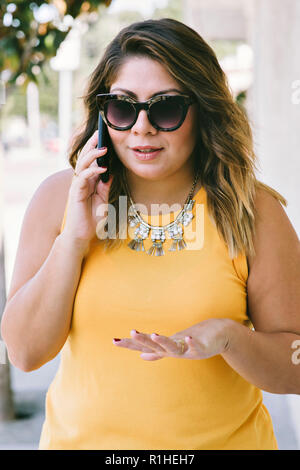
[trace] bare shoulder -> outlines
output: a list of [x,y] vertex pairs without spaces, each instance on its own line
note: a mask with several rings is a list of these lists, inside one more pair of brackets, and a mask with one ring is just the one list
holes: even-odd
[[255,204],[256,217],[255,224],[254,244],[256,253],[253,257],[248,256],[248,261],[250,272],[254,269],[258,269],[261,264],[260,260],[264,257],[265,260],[268,254],[284,250],[284,246],[289,252],[299,249],[299,240],[296,232],[281,202],[265,189],[259,188],[256,193]]
[[52,223],[53,230],[58,236],[60,229],[61,223],[64,213],[73,174],[73,168],[69,168],[56,172],[49,176],[44,180],[42,182],[35,193],[32,199],[31,204],[36,206],[36,210],[37,212],[45,210],[46,207],[50,209],[47,213]]
[[49,176],[43,180],[34,193],[29,203],[24,216],[16,254],[14,268],[7,300],[8,300],[30,279],[35,275],[47,258],[57,237],[60,233],[60,229],[72,179],[73,168],[59,171]]
[[300,331],[299,313],[300,309],[300,292],[299,288],[300,274],[300,242],[296,232],[284,208],[278,199],[264,189],[258,189],[255,204],[256,215],[254,241],[255,256],[248,257],[249,273],[247,284],[248,303],[249,315],[255,328],[264,331]]

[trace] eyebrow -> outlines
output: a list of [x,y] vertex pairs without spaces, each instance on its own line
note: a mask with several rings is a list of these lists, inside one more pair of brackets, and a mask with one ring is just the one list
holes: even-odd
[[[165,94],[169,92],[172,92],[183,93],[183,92],[177,89],[173,88],[165,90],[164,90],[157,92],[150,96],[150,98],[154,97],[158,95]],[[137,95],[131,91],[126,89],[120,88],[116,88],[112,90],[111,90],[110,94],[111,93],[117,90],[124,92],[130,96],[136,99],[137,99]]]

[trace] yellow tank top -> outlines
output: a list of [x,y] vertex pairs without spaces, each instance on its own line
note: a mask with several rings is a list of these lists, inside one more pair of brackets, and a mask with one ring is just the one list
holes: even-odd
[[[131,329],[150,334],[155,333],[169,336],[209,318],[229,318],[251,327],[247,315],[247,294],[246,287],[248,272],[246,255],[241,254],[233,260],[229,256],[228,250],[208,213],[206,192],[203,187],[195,194],[194,219],[186,229],[187,248],[179,251],[168,251],[172,240],[165,240],[165,256],[151,256],[144,252],[133,251],[126,245],[133,238],[134,228],[128,228],[128,238],[118,250],[104,251],[96,235],[92,241],[88,256],[83,260],[81,276],[75,298],[70,333],[61,351],[60,365],[46,395],[46,414],[38,449],[93,449],[166,450],[278,449],[271,418],[262,400],[262,391],[244,379],[219,355],[205,360],[192,360],[169,357],[154,361],[143,360],[140,356],[141,352],[118,347],[113,344],[113,338],[129,338]],[[164,224],[173,220],[180,211],[175,211],[171,220],[168,214],[143,217],[154,225]],[[145,250],[151,246],[151,238],[144,242]],[[63,231],[67,205],[61,229]]]

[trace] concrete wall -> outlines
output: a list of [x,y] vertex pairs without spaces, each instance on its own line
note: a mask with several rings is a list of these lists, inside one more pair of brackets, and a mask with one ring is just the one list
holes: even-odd
[[[255,136],[256,150],[261,163],[263,181],[275,188],[285,196],[289,203],[286,211],[300,237],[300,213],[299,209],[300,191],[299,179],[300,175],[300,160],[299,156],[300,140],[300,92],[293,88],[300,79],[300,2],[296,0],[287,0],[283,2],[279,0],[255,0],[254,18],[253,25],[254,77],[252,93],[251,114]],[[300,82],[297,89],[300,90]]]
[[185,0],[184,3],[185,21],[192,27],[198,31],[200,35],[207,39],[222,39],[243,40],[247,32],[247,19],[244,0]]

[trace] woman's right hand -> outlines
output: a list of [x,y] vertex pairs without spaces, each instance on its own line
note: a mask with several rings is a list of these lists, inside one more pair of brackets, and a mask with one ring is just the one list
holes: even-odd
[[75,171],[78,176],[74,175],[72,181],[69,192],[69,199],[66,219],[63,234],[74,241],[79,242],[88,246],[91,239],[95,236],[97,224],[106,218],[105,210],[101,210],[101,216],[97,215],[97,208],[103,204],[102,209],[106,209],[107,207],[110,187],[113,179],[113,175],[110,175],[108,182],[104,184],[101,180],[97,182],[98,176],[106,171],[106,169],[98,166],[96,159],[102,156],[107,152],[107,148],[99,149],[95,148],[98,141],[98,130],[91,136],[82,149],[76,163]]

